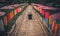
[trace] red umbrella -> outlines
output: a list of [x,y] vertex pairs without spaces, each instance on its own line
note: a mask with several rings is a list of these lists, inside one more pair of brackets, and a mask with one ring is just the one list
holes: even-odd
[[45,12],[45,18],[47,18],[48,20],[49,16],[49,12]]
[[44,17],[44,11],[43,8],[41,12]]

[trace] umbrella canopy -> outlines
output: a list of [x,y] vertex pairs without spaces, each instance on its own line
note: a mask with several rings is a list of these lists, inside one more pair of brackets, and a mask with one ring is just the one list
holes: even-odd
[[56,10],[58,8],[54,8],[52,7],[46,6],[39,4],[35,4],[33,5],[38,6],[43,9],[52,10]]
[[60,13],[57,13],[50,16],[54,19],[56,19],[60,20]]
[[5,15],[5,12],[0,11],[0,16],[1,16]]
[[1,8],[0,9],[14,9],[14,7],[10,6],[5,6]]

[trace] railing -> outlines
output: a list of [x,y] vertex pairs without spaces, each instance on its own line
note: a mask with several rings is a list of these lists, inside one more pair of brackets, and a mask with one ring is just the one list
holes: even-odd
[[[13,31],[10,30],[10,32],[8,32],[8,36],[17,36],[17,35],[19,28],[21,25],[19,27],[18,26],[16,26],[17,23],[16,23],[16,20],[14,24],[14,26],[15,26],[14,29],[12,27]],[[21,12],[16,15],[16,18],[14,16],[15,20],[18,18],[18,16],[20,16],[26,8],[29,5],[25,5],[25,6]],[[18,27],[18,28],[17,27]],[[16,29],[17,28],[17,29]]]
[[[23,6],[25,7],[20,12],[13,16],[13,18],[9,21],[7,26],[4,26],[4,31],[0,34],[3,35],[4,32],[4,35],[7,35],[7,34],[9,31],[14,32],[15,27],[16,27],[15,22],[19,16],[19,15],[21,15],[25,9],[29,5],[26,3]],[[8,13],[6,13],[7,14],[9,13],[9,14],[12,14],[12,13],[10,13],[11,12],[10,10],[4,10],[5,12],[7,11]],[[6,19],[9,16],[5,15],[3,16],[4,19],[4,16],[6,16]],[[1,12],[4,9],[0,10]],[[13,13],[15,13],[13,9]],[[20,7],[17,7],[17,8],[20,8]],[[11,31],[11,30],[13,30],[13,31]],[[12,28],[14,28],[12,29]],[[12,16],[11,16],[12,17]],[[4,20],[3,21],[4,21]],[[4,23],[4,22],[3,22]],[[4,24],[5,25],[5,24]]]
[[43,29],[45,32],[49,32],[44,34],[50,36],[52,36],[53,36],[53,35],[52,31],[48,28],[47,24],[45,23],[43,19],[45,17],[41,17],[43,16],[39,13],[40,12],[36,10],[33,6],[32,4],[33,9],[40,15],[41,19],[41,21],[40,19],[41,24],[45,24],[41,27],[45,28]]
[[[40,11],[40,7],[38,7],[39,9],[37,9],[37,7],[36,8],[35,7],[34,8],[37,11],[37,13],[39,13],[43,20],[43,23],[48,25],[46,25],[48,29],[48,31],[52,32],[52,34],[53,36],[60,36],[59,34],[60,32],[59,32],[60,31],[60,27],[59,27],[60,26],[59,23],[57,23],[59,21],[57,18],[60,18],[55,15],[55,17],[57,17],[57,18],[55,18],[53,16],[50,16],[55,13],[49,13],[49,12],[56,12],[58,16],[58,13],[59,13],[59,9],[56,9],[56,11],[55,10],[54,11],[50,11],[48,10],[46,14],[46,11],[44,10],[44,12],[43,11],[42,12]],[[48,13],[49,14],[48,17],[46,17]],[[58,21],[55,20],[58,20]],[[45,14],[43,15],[43,14]],[[54,8],[55,9],[55,8]],[[53,10],[53,9],[52,9]],[[57,11],[57,12],[56,12]],[[42,14],[41,13],[42,13]],[[47,22],[46,21],[47,21]]]

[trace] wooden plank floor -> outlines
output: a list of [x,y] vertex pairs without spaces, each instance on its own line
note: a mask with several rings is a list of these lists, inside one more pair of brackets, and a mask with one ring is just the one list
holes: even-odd
[[[23,14],[20,16],[19,17],[16,22],[16,28],[14,34],[13,32],[11,36],[47,36],[46,32],[47,33],[49,33],[45,31],[43,26],[40,21],[41,20],[39,14],[35,12],[35,11],[31,5],[30,5],[25,9],[27,10],[24,10]],[[28,14],[31,13],[32,15],[32,20],[29,20],[28,18]]]

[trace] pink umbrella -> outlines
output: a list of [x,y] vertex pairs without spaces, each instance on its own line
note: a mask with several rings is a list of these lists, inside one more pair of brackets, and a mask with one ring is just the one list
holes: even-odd
[[5,12],[0,11],[0,16],[1,16],[5,15]]
[[52,7],[46,6],[39,4],[35,4],[35,6],[38,6],[43,9],[52,10],[56,10],[58,8],[54,8]]
[[59,19],[60,21],[60,13],[57,13],[50,16],[54,19]]
[[14,7],[10,6],[3,6],[5,7],[1,7],[0,9],[14,9]]

